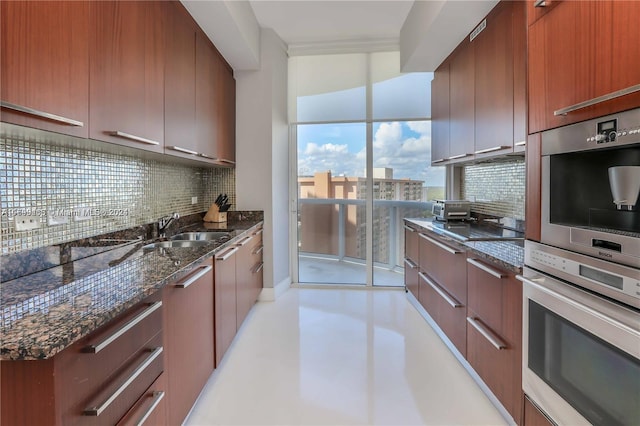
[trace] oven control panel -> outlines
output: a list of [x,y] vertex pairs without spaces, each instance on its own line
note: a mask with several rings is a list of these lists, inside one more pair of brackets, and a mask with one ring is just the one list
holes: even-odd
[[525,265],[562,279],[571,283],[591,290],[640,309],[640,271],[634,268],[616,264],[577,253],[527,240],[525,244]]

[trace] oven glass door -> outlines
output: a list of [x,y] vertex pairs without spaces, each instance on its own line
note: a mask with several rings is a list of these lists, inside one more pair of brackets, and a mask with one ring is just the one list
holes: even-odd
[[543,306],[530,299],[528,299],[528,368],[545,382],[587,420],[594,425],[640,425],[640,362],[635,358]]

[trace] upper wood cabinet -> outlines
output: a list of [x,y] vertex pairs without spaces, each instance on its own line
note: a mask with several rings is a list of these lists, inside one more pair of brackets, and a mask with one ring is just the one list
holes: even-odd
[[218,130],[220,118],[220,110],[222,106],[222,98],[219,87],[220,83],[218,76],[220,66],[220,60],[214,47],[202,32],[198,32],[196,36],[196,72],[195,76],[196,90],[195,104],[196,108],[196,133],[198,152],[205,158],[212,160],[217,160],[219,155],[218,144]]
[[0,121],[82,137],[88,137],[89,117],[89,2],[75,1],[1,1],[0,6],[0,97],[3,107],[0,113]]
[[640,14],[640,2],[608,1],[561,1],[529,27],[528,63],[529,67],[529,132],[533,133],[633,108],[640,106],[640,91],[598,102],[590,106],[583,107],[579,104],[640,84],[640,55],[636,54],[640,37],[640,27],[637,23],[637,18]]
[[164,152],[164,99],[165,3],[157,1],[126,2],[122,1],[100,1],[91,3],[90,70],[90,138],[160,152]]
[[475,142],[475,110],[474,106],[475,86],[475,49],[466,38],[462,45],[454,54],[450,62],[450,88],[449,92],[450,96],[450,131],[449,160],[461,160],[473,155]]
[[164,89],[165,93],[164,101],[165,151],[168,154],[191,158],[198,152],[196,133],[196,85],[195,81],[196,69],[196,26],[186,9],[178,2],[167,3],[166,57]]
[[235,165],[235,130],[236,84],[233,72],[221,57],[219,73],[221,92],[220,123],[218,130],[218,151],[219,159],[223,164],[231,166]]
[[490,155],[503,150],[511,150],[513,146],[514,108],[513,42],[512,35],[512,7],[502,7],[498,12],[487,17],[487,27],[473,41],[475,52],[475,143],[474,154],[479,155]]
[[459,162],[524,150],[526,138],[526,30],[525,4],[518,2],[501,2],[487,15],[485,28],[471,41],[468,36],[435,72],[432,84],[432,164]]
[[437,165],[446,161],[449,156],[450,130],[450,113],[449,92],[450,88],[449,67],[449,63],[445,62],[436,69],[434,73],[434,78],[431,84],[431,94],[432,98],[431,102],[432,122],[432,165]]

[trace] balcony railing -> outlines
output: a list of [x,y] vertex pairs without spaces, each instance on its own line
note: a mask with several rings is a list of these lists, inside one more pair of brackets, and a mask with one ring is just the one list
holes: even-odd
[[[348,261],[362,264],[366,264],[366,200],[314,198],[300,198],[298,218],[298,248],[301,255]],[[375,266],[398,272],[403,271],[404,243],[403,217],[431,217],[432,202],[389,200],[374,200],[373,254]]]

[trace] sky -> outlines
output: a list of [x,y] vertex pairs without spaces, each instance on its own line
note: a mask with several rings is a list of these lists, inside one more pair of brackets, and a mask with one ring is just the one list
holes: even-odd
[[[298,174],[307,176],[317,172],[331,170],[333,175],[355,176],[364,177],[366,162],[366,125],[362,123],[349,123],[347,124],[311,124],[298,126]],[[431,167],[431,123],[427,121],[394,121],[373,124],[373,159],[374,167],[388,167],[394,169],[394,178],[407,178],[425,181],[424,186],[444,186],[444,167]]]

